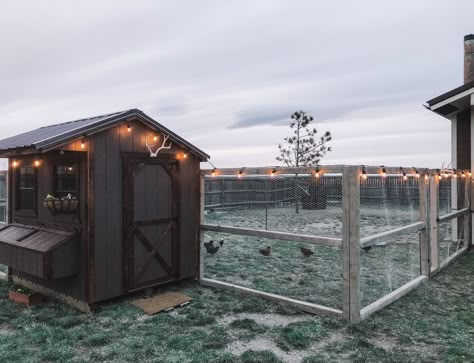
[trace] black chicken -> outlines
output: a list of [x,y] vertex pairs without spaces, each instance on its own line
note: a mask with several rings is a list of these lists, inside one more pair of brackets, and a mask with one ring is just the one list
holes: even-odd
[[224,243],[224,240],[223,239],[219,241],[219,245],[222,247]]
[[271,248],[269,245],[267,248],[263,249],[259,249],[259,252],[264,256],[270,256],[271,252]]
[[217,253],[220,247],[219,246],[207,245],[206,247],[205,245],[207,253],[211,254],[212,256],[216,253]]
[[372,245],[364,247],[361,248],[367,253],[369,252],[372,247]]
[[212,240],[208,241],[210,242],[206,242],[205,241],[204,246],[207,250],[208,247],[214,246],[214,241]]
[[315,253],[309,249],[302,247],[300,249],[302,253],[305,257],[309,257]]

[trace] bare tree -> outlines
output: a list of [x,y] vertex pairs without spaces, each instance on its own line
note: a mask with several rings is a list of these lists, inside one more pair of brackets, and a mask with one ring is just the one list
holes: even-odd
[[313,121],[313,117],[308,115],[303,111],[296,111],[291,116],[290,129],[293,129],[293,135],[284,138],[286,145],[279,144],[280,155],[275,159],[289,166],[315,166],[319,165],[320,160],[326,153],[331,151],[331,147],[325,145],[332,140],[331,132],[327,131],[319,138],[316,137],[317,132],[316,128],[310,128],[309,125]]
[[[311,128],[310,123],[314,120],[312,116],[307,115],[305,111],[296,111],[291,115],[290,128],[293,131],[293,135],[284,138],[286,145],[278,144],[280,155],[275,159],[284,163],[288,166],[292,166],[296,167],[301,166],[318,166],[322,157],[327,153],[331,151],[331,147],[326,145],[332,140],[331,132],[327,131],[318,139],[316,128]],[[296,212],[299,213],[299,190],[303,188],[297,183],[298,174],[295,174],[294,187],[294,193]]]

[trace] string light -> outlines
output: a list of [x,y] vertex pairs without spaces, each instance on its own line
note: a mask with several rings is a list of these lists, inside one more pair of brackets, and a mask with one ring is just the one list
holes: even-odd
[[186,159],[188,155],[186,154],[188,153],[183,153],[183,158]]
[[457,178],[458,174],[457,176],[457,170],[455,169],[453,169],[453,176],[452,174],[453,178]]
[[441,180],[442,179],[442,175],[439,169],[437,169],[437,175],[439,180]]
[[362,165],[362,172],[361,176],[363,180],[367,180],[368,177],[367,172],[364,165],[363,167]]
[[407,175],[403,168],[401,166],[399,169],[402,174],[402,178],[405,182],[408,178]]
[[73,169],[73,168],[70,164],[68,167],[69,172],[70,171],[74,170]]
[[466,174],[465,176],[465,172],[466,171],[462,170],[461,177],[464,178],[465,178]]
[[81,141],[81,148],[84,149],[85,147],[85,141],[84,137]]
[[154,141],[157,141],[158,137],[155,135],[153,138]]
[[318,178],[321,176],[320,172],[319,167],[316,167],[315,173],[315,177]]
[[471,177],[472,175],[471,170],[468,170],[468,176]]
[[12,165],[13,168],[16,168],[19,164],[19,162],[17,160],[13,160]]
[[271,177],[273,177],[276,173],[276,169],[274,168],[271,172]]
[[130,132],[131,132],[131,128],[129,124],[127,122],[127,131]]
[[420,177],[420,175],[419,171],[415,168],[414,167],[415,173],[415,177],[418,178]]
[[383,165],[382,167],[382,177],[384,177],[385,178],[387,174],[386,171],[386,169]]
[[214,177],[216,174],[216,168],[214,168],[211,173],[211,177],[212,175]]
[[40,161],[39,160],[35,160],[34,162],[34,166],[37,167],[41,166],[40,165]]
[[428,169],[425,169],[424,174],[425,183],[426,182],[428,182],[429,178],[429,174]]
[[239,178],[241,178],[243,174],[243,169],[240,169],[238,175]]

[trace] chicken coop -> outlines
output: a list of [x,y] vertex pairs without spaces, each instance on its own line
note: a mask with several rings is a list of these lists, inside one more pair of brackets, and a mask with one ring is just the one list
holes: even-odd
[[0,141],[0,157],[9,158],[8,185],[8,223],[0,229],[0,264],[8,265],[10,275],[15,282],[65,301],[86,312],[93,304],[143,289],[179,280],[196,277],[199,271],[200,162],[207,160],[208,155],[137,109],[123,111],[44,127]]

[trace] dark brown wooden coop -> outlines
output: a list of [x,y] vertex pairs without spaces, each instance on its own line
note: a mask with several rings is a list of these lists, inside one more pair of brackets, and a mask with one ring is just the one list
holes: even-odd
[[8,224],[0,229],[0,263],[9,266],[12,278],[17,282],[69,302],[84,310],[88,310],[90,305],[148,287],[197,276],[199,268],[200,162],[207,160],[209,156],[139,110],[133,109],[44,127],[0,141],[0,157],[9,157],[8,200]]

